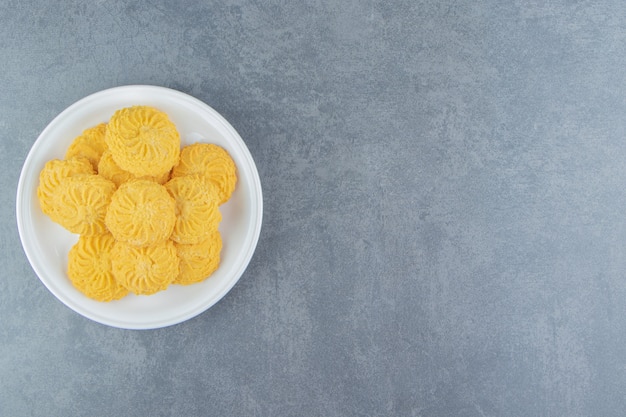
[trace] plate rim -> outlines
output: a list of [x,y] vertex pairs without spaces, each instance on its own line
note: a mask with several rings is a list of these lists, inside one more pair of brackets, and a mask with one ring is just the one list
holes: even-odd
[[[48,290],[64,305],[80,315],[101,324],[122,329],[143,330],[162,328],[178,324],[202,314],[222,299],[237,283],[247,268],[255,252],[260,236],[263,218],[263,196],[259,173],[253,158],[247,146],[235,128],[218,112],[208,104],[195,97],[181,91],[167,87],[145,84],[130,84],[105,89],[92,93],[72,103],[54,117],[45,127],[32,144],[25,158],[20,173],[16,193],[16,219],[21,246],[35,274]],[[232,273],[233,278],[206,303],[200,303],[195,307],[165,319],[137,322],[131,321],[127,322],[102,315],[79,306],[64,294],[53,287],[44,279],[35,258],[34,249],[25,244],[26,220],[23,216],[24,207],[32,202],[24,194],[25,183],[28,169],[36,155],[36,151],[41,145],[45,137],[66,117],[78,108],[111,94],[127,93],[131,92],[136,93],[147,92],[165,94],[174,96],[206,111],[226,129],[235,142],[232,144],[238,147],[239,155],[245,159],[252,181],[250,185],[254,195],[256,208],[253,212],[253,228],[248,229],[248,235],[252,235],[251,240],[246,238],[242,262],[238,264]]]

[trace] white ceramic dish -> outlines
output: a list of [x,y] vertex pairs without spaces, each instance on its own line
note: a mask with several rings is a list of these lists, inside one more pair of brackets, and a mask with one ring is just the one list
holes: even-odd
[[[16,213],[19,232],[24,250],[35,272],[49,291],[68,307],[83,316],[100,323],[118,328],[137,329],[159,328],[179,323],[196,316],[209,308],[222,298],[237,282],[249,263],[259,238],[262,220],[262,192],[258,172],[249,151],[240,136],[226,120],[208,105],[186,94],[163,87],[137,85],[113,88],[92,94],[73,104],[56,117],[43,131],[32,147],[24,163],[17,188]],[[216,272],[204,282],[188,286],[172,285],[165,291],[149,296],[130,295],[120,300],[107,303],[96,302],[86,297],[74,288],[66,276],[68,251],[78,238],[53,222],[41,212],[36,194],[39,173],[47,161],[54,158],[62,159],[71,141],[84,130],[101,122],[106,122],[117,109],[133,105],[150,105],[167,113],[180,131],[182,146],[196,142],[215,143],[225,148],[231,155],[238,168],[238,184],[230,200],[220,207],[223,219],[220,225],[223,241],[220,266]]]

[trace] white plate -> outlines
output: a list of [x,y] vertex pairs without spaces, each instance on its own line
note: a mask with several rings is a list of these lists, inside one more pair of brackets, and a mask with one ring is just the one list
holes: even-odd
[[[164,327],[182,322],[204,312],[222,298],[237,282],[248,265],[258,242],[262,220],[262,190],[257,170],[249,151],[240,136],[226,120],[208,105],[184,93],[161,87],[139,85],[113,88],[87,96],[69,107],[56,117],[43,131],[34,144],[25,161],[18,184],[16,205],[18,229],[24,250],[34,270],[44,285],[65,305],[87,318],[109,326],[131,329],[144,329]],[[133,105],[150,105],[167,113],[180,132],[182,146],[197,142],[214,143],[223,147],[230,153],[238,168],[238,184],[230,200],[220,207],[223,218],[220,227],[223,241],[222,258],[218,270],[204,282],[188,286],[172,285],[165,291],[149,296],[130,295],[120,300],[108,303],[96,302],[86,297],[73,287],[66,275],[68,251],[78,238],[53,222],[41,212],[36,194],[39,173],[47,161],[54,158],[62,159],[72,140],[87,128],[108,120],[116,110]]]

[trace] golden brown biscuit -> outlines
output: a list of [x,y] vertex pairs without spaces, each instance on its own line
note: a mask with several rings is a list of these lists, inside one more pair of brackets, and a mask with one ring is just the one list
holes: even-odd
[[82,134],[75,138],[65,154],[65,159],[82,158],[88,159],[94,169],[97,169],[99,161],[106,148],[105,137],[106,127],[106,123],[102,123],[86,130],[82,132]]
[[120,168],[131,173],[137,177],[149,176],[158,177],[170,171],[177,162],[180,154],[180,137],[175,125],[170,120],[165,113],[149,106],[135,106],[117,110],[111,118],[106,131],[105,140],[114,160]]
[[73,285],[86,296],[97,301],[107,302],[125,297],[129,291],[118,283],[112,274],[111,251],[116,241],[109,233],[95,236],[80,236],[77,243],[70,250],[68,256],[68,275]]
[[115,191],[115,184],[98,175],[92,174],[77,174],[63,180],[55,190],[51,199],[51,211],[49,215],[51,219],[73,233],[90,236],[106,233],[105,216],[112,196]]
[[157,243],[151,246],[139,247],[116,241],[112,251],[112,265],[113,273],[117,281],[131,292],[138,295],[149,295],[166,289],[179,273],[179,262],[173,242],[168,240]]
[[221,220],[221,214],[219,210],[217,192],[213,186],[204,181],[198,176],[175,177],[164,186],[176,202],[176,223],[170,238],[179,243],[191,244],[206,240],[218,227]]
[[174,200],[162,185],[148,180],[136,179],[122,184],[113,195],[106,216],[106,225],[116,239],[137,246],[148,246],[168,239],[174,227],[176,220]]
[[189,175],[200,175],[211,183],[217,187],[220,205],[224,203],[229,199],[236,186],[237,178],[236,165],[226,150],[216,144],[196,143],[182,148],[179,161],[172,171],[172,178]]
[[222,244],[222,240],[219,231],[215,231],[210,234],[208,239],[197,244],[181,244],[175,243],[178,258],[180,259],[180,273],[174,281],[175,284],[188,285],[200,282],[206,279],[219,267]]

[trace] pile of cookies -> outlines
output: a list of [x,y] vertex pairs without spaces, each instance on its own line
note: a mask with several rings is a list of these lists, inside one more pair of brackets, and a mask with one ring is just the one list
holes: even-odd
[[37,195],[43,212],[67,230],[80,236],[68,255],[68,276],[74,286],[88,297],[100,301],[118,300],[128,294],[149,295],[165,289],[171,284],[187,285],[203,281],[219,267],[222,242],[218,228],[222,218],[219,206],[229,200],[236,186],[237,178],[235,163],[225,149],[215,144],[197,143],[181,148],[179,132],[166,113],[149,106],[133,106],[117,110],[108,122],[89,128],[73,140],[64,158],[48,161],[40,173]]

